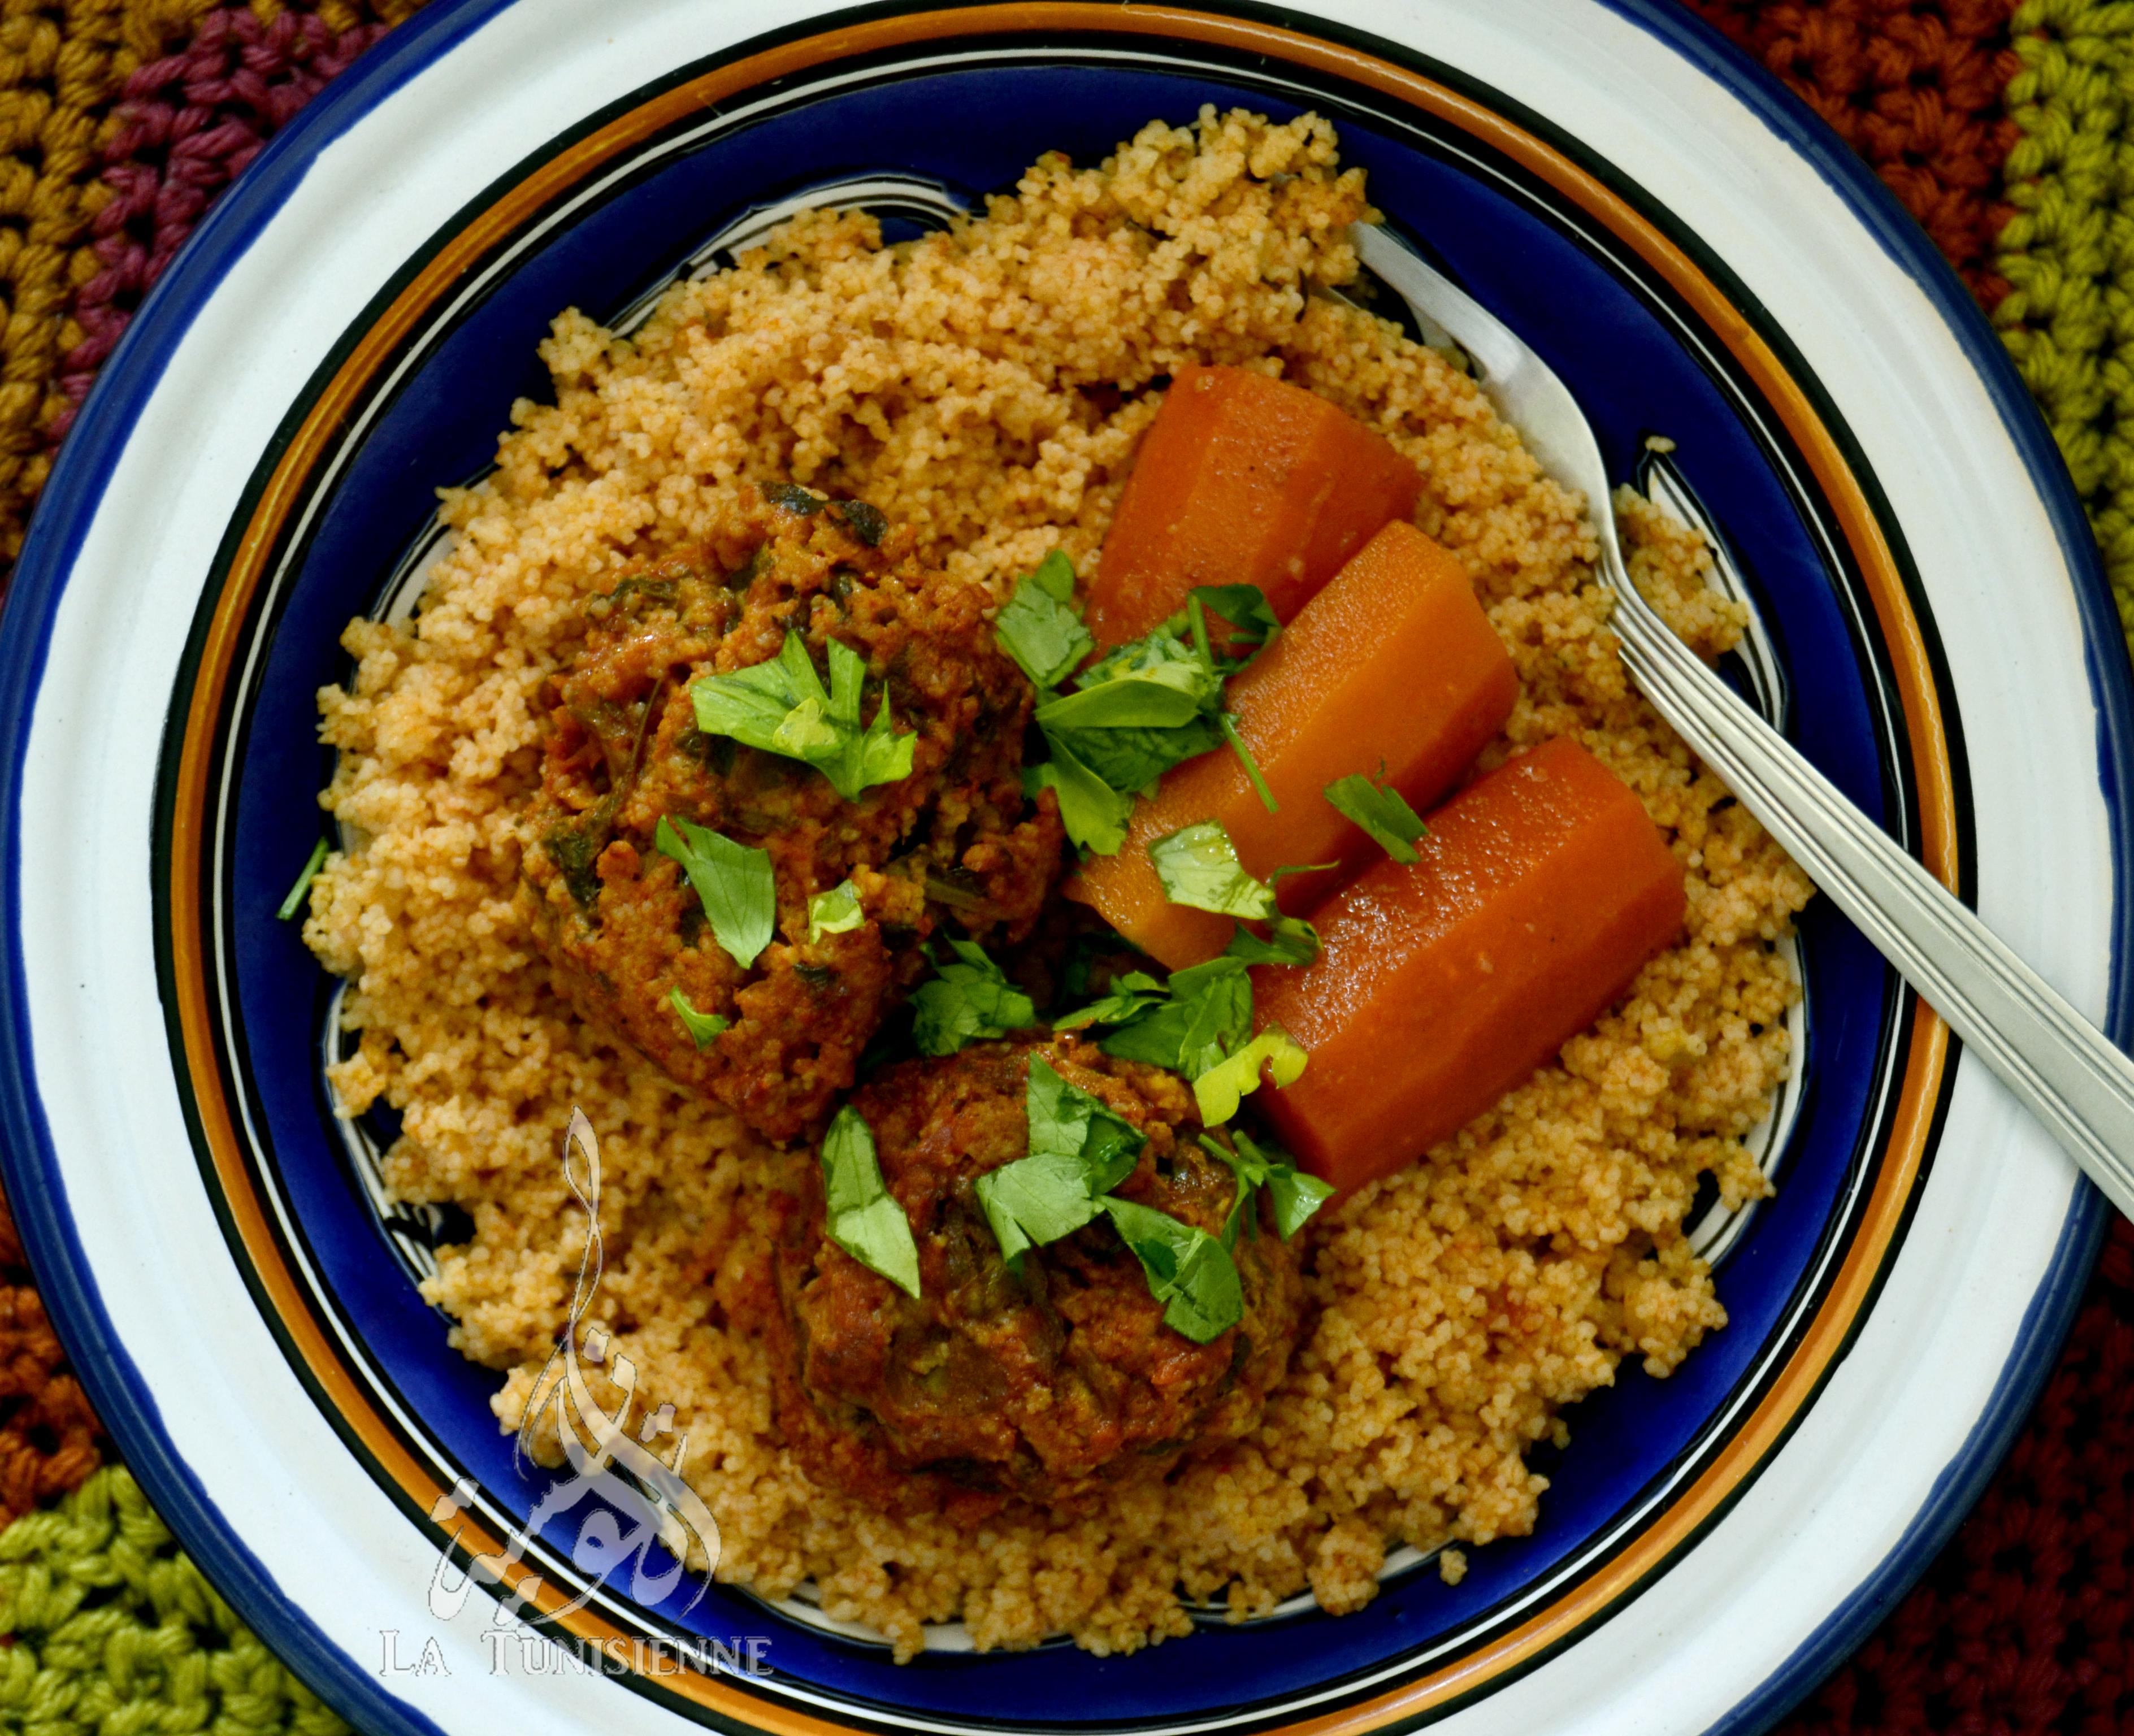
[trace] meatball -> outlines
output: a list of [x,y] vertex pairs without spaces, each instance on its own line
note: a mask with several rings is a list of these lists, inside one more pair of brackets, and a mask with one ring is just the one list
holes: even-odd
[[[521,873],[535,933],[560,986],[584,1017],[649,1055],[678,1083],[721,1099],[767,1138],[788,1140],[821,1122],[887,1011],[928,968],[925,942],[945,918],[973,938],[1015,942],[1034,923],[1061,868],[1062,833],[1052,793],[1026,799],[1019,773],[1035,693],[1025,676],[996,646],[984,589],[919,566],[910,537],[861,502],[828,502],[790,488],[749,506],[719,545],[675,552],[586,601],[584,639],[573,661],[548,684],[546,753]],[[896,731],[915,734],[911,774],[845,799],[814,765],[698,731],[688,688],[698,677],[743,669],[779,655],[789,630],[801,637],[820,675],[833,639],[864,658],[863,722],[888,702]],[[681,867],[654,847],[661,818],[688,820],[770,854],[776,890],[777,935],[748,968],[721,948]],[[851,880],[863,919],[849,931],[809,938],[809,899]],[[731,1021],[699,1044],[669,998],[677,989],[693,1012]]]
[[1105,1218],[1023,1256],[1019,1275],[1006,1265],[973,1184],[980,1175],[1028,1154],[1026,1084],[1033,1053],[1147,1136],[1137,1169],[1116,1193],[1219,1234],[1237,1187],[1229,1166],[1201,1148],[1191,1091],[1176,1075],[1104,1055],[1093,1045],[1063,1034],[1039,1045],[997,1042],[884,1070],[852,1099],[872,1129],[886,1186],[909,1218],[918,1250],[922,1296],[915,1300],[826,1238],[820,1165],[808,1163],[776,1234],[775,1276],[780,1305],[769,1323],[779,1377],[780,1426],[811,1475],[889,1511],[997,1507],[1009,1498],[1074,1511],[1123,1483],[1161,1478],[1185,1457],[1211,1454],[1258,1426],[1266,1396],[1283,1374],[1300,1319],[1298,1253],[1263,1222],[1238,1237],[1235,1254],[1246,1301],[1243,1320],[1204,1346],[1168,1327],[1139,1261]]

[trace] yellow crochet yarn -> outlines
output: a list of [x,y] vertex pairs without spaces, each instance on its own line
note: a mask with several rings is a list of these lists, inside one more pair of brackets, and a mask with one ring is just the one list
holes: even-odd
[[45,1736],[94,1730],[104,1736],[149,1736],[149,1733],[206,1732],[216,1736],[336,1736],[347,1727],[292,1675],[239,1621],[176,1544],[128,1472],[117,1465],[104,1468],[56,1507],[23,1516],[0,1533],[0,1632],[12,1633],[15,1643],[0,1652],[0,1731]]
[[1994,313],[2005,341],[2049,420],[2092,519],[2124,624],[2134,632],[2134,142],[2127,130],[2134,92],[2134,3],[2095,4],[2093,0],[2026,0],[2012,26],[2021,70],[2008,87],[2008,106],[2022,133],[2006,162],[2006,197],[2016,211],[2000,236],[1998,268],[2013,288]]

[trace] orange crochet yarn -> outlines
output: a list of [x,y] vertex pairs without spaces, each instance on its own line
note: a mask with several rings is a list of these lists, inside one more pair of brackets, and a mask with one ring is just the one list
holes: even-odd
[[12,1218],[0,1200],[0,1528],[36,1504],[76,1488],[102,1462],[103,1433],[76,1380],[65,1367],[63,1353],[32,1282]]

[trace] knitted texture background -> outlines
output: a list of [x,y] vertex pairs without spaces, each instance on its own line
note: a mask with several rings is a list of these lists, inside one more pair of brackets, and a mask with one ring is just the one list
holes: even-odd
[[20,547],[25,516],[47,473],[52,449],[130,311],[211,198],[256,152],[267,136],[388,25],[414,12],[420,0],[326,0],[313,7],[215,7],[205,0],[0,0],[0,289],[7,314],[0,334],[0,560],[11,563]]
[[[1989,307],[2053,425],[2095,520],[2129,627],[2134,627],[2134,0],[1685,0],[1802,96],[1871,162]],[[0,571],[12,560],[54,449],[134,309],[215,195],[318,88],[420,0],[216,6],[205,0],[0,0]],[[2006,1465],[1921,1584],[1784,1729],[1787,1736],[2104,1736],[2134,1728],[2134,1227],[2117,1222],[2068,1347]],[[64,1362],[0,1206],[0,1732],[327,1731],[341,1728],[239,1623],[174,1546],[123,1467],[102,1467],[108,1446]]]
[[245,1628],[173,1541],[128,1471],[112,1465],[54,1507],[22,1517],[0,1535],[0,1628],[15,1637],[0,1656],[0,1728],[39,1734],[94,1730],[112,1736],[192,1730],[233,1736],[296,1732],[322,1736],[346,1728]]
[[2007,160],[2007,196],[2014,212],[2001,235],[2000,266],[2011,291],[1995,311],[2012,354],[2050,421],[2093,518],[2123,618],[2134,630],[2134,140],[2127,130],[2134,108],[2134,7],[2067,0],[2029,0],[2016,17],[2019,65],[2007,95],[2021,136]]
[[0,1527],[38,1504],[79,1486],[102,1462],[102,1433],[76,1379],[65,1367],[63,1353],[32,1281],[12,1219],[0,1203]]
[[2018,67],[2008,39],[2012,0],[1950,0],[1945,4],[1910,3],[1910,0],[1823,0],[1823,3],[1764,3],[1764,0],[1689,0],[1693,8],[1785,82],[1871,163],[1988,306],[1998,300],[2006,287],[1996,268],[1996,238],[2008,215],[2000,192],[2001,166],[2018,134],[2003,105],[2003,91]]

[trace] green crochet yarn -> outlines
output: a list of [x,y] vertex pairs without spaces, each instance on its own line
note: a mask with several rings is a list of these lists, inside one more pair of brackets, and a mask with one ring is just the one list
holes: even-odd
[[2008,108],[2022,133],[2006,166],[2006,195],[2016,212],[2000,236],[1998,268],[2012,287],[1994,316],[2023,376],[2046,414],[2090,515],[2124,623],[2134,632],[2134,4],[2078,0],[2026,0],[2011,27],[2021,69],[2007,89]]
[[12,1633],[14,1644],[0,1650],[0,1731],[36,1736],[163,1736],[163,1733],[210,1733],[210,1736],[267,1736],[292,1732],[334,1736],[347,1729],[247,1630],[176,1545],[128,1471],[111,1465],[52,1508],[28,1513],[0,1532],[0,1633]]

